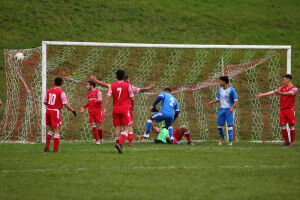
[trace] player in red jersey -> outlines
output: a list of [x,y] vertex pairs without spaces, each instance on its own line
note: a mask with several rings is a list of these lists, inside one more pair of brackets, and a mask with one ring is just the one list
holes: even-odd
[[[129,131],[129,126],[131,126],[132,122],[130,114],[130,110],[131,106],[134,107],[134,95],[132,89],[129,84],[123,81],[123,80],[125,73],[123,70],[117,70],[116,74],[118,81],[110,85],[107,95],[105,104],[104,109],[104,115],[107,116],[107,106],[110,100],[111,96],[113,97],[113,124],[115,128],[115,138],[120,137],[119,143],[116,142],[115,148],[116,147],[119,153],[122,153],[122,146],[126,139],[128,135]],[[122,129],[122,127],[124,131],[121,133]]]
[[87,94],[88,98],[87,103],[81,108],[81,112],[84,112],[84,109],[88,107],[89,119],[92,126],[92,129],[94,137],[96,141],[96,144],[100,144],[104,141],[102,140],[103,136],[102,123],[103,123],[102,106],[101,107],[102,101],[102,96],[100,90],[96,89],[95,90],[96,84],[92,81],[88,81],[86,86],[88,90]]
[[46,114],[46,125],[48,125],[50,129],[50,130],[47,135],[46,141],[46,145],[44,151],[46,152],[50,152],[49,147],[52,136],[54,133],[54,148],[53,152],[58,152],[60,134],[61,120],[61,115],[60,111],[62,108],[64,106],[73,113],[76,118],[76,112],[68,103],[67,98],[65,92],[60,88],[63,84],[63,79],[60,77],[56,77],[54,81],[55,87],[52,88],[48,90],[44,99],[44,103],[47,107]]
[[[276,90],[267,92],[268,93],[260,93],[255,96],[258,98],[275,94],[280,95],[280,122],[281,130],[284,140],[285,141],[281,144],[282,146],[287,145],[293,146],[294,145],[295,137],[295,126],[294,128],[295,122],[295,100],[297,92],[297,88],[292,84],[292,76],[289,74],[287,74],[282,77],[283,78],[282,80],[283,86],[282,86]],[[288,124],[289,125],[291,138],[291,142],[289,142],[288,134],[286,125]]]
[[[132,88],[134,94],[142,93],[150,90],[155,87],[155,83],[151,83],[148,87],[143,88],[139,88],[130,84],[130,85]],[[91,76],[90,79],[104,87],[109,87],[109,84],[106,83],[99,80],[97,80],[95,76]],[[132,140],[133,142],[133,129],[131,125],[130,128],[128,135],[129,146],[131,146],[133,145]],[[129,83],[129,76],[126,74],[124,77],[124,81],[127,83]],[[133,123],[133,110],[131,108],[130,112],[132,121]]]

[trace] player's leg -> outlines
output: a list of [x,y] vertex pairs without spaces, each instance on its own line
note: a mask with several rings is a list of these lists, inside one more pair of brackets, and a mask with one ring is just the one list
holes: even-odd
[[98,134],[98,130],[95,122],[94,121],[90,124],[92,125],[92,130],[94,138],[96,142],[96,144],[100,144],[99,135]]
[[282,135],[284,139],[284,142],[280,145],[283,146],[291,144],[289,142],[289,141],[287,129],[286,123],[287,125],[288,119],[287,121],[285,110],[281,110],[280,113],[280,124]]
[[47,134],[46,139],[46,144],[44,150],[45,152],[49,152],[50,151],[49,147],[50,145],[51,139],[54,133],[54,129],[50,126],[51,124],[51,120],[50,111],[48,110],[46,110],[46,124],[49,128],[50,129]]
[[171,140],[173,140],[173,125],[172,127],[173,118],[166,117],[162,120],[165,120],[166,127],[168,127],[169,135]]
[[191,140],[190,132],[186,126],[184,125],[183,125],[179,127],[179,131],[181,135],[185,135],[186,139],[187,137],[188,144],[193,145],[193,142]]
[[293,146],[295,141],[295,125],[294,127],[295,123],[295,111],[290,109],[288,111],[287,109],[287,114],[288,122],[290,130],[290,135],[291,139],[290,146]]
[[152,114],[147,121],[146,128],[146,133],[140,137],[145,138],[149,138],[150,131],[152,126],[152,122],[153,120],[158,123],[158,122],[162,121],[161,117],[164,115],[160,112],[156,112]]
[[231,146],[232,144],[233,139],[233,135],[234,119],[234,112],[230,113],[229,111],[230,110],[226,111],[226,119],[228,127],[228,141],[229,141],[228,145]]
[[217,121],[217,126],[219,134],[221,138],[218,144],[218,145],[222,145],[223,144],[225,140],[224,141],[225,137],[223,127],[224,127],[226,118],[225,114],[224,109],[219,109]]
[[129,130],[130,132],[130,127],[132,124],[131,116],[130,115],[130,111],[127,112],[129,113],[126,113],[122,114],[121,119],[121,124],[123,127],[123,132],[121,132],[121,134],[119,144],[122,146],[123,145],[125,141],[128,136]]
[[[122,129],[121,124],[120,116],[118,114],[114,113],[113,114],[113,125],[115,128],[115,140],[116,144],[119,144],[121,129]],[[120,128],[117,128],[118,127]]]
[[133,127],[131,126],[130,125],[129,130],[128,136],[129,146],[133,146]]
[[103,143],[103,134],[102,123],[96,123],[97,128],[98,132],[98,136],[99,136],[100,143]]
[[120,126],[116,126],[115,129],[115,138],[116,142],[115,146],[119,153],[122,154],[123,150],[122,152],[122,148],[120,144],[119,144],[121,137],[120,139],[122,128],[121,124]]
[[58,152],[60,140],[60,126],[56,126],[55,128],[54,126],[54,134],[55,132],[54,137],[54,147],[53,152]]

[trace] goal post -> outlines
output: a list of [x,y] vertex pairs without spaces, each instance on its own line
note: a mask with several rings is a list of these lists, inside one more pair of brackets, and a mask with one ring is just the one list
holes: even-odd
[[[141,94],[137,94],[135,98],[136,102],[134,114],[134,132],[136,136],[144,134],[146,121],[149,115],[147,108],[155,99],[158,93],[165,87],[171,87],[179,103],[181,113],[173,127],[185,124],[191,131],[193,140],[213,140],[218,138],[216,126],[216,120],[218,105],[208,107],[208,101],[215,98],[218,87],[218,77],[223,74],[229,76],[231,86],[235,88],[240,101],[235,111],[235,133],[237,138],[251,140],[277,140],[281,138],[278,119],[279,113],[279,97],[275,96],[259,99],[255,98],[256,93],[263,92],[278,88],[281,84],[281,76],[285,73],[291,73],[291,46],[255,45],[201,45],[167,44],[110,43],[43,41],[42,47],[29,50],[5,50],[8,83],[14,84],[19,91],[8,91],[10,101],[16,97],[25,104],[19,114],[13,106],[7,107],[5,118],[9,118],[14,113],[19,116],[16,120],[7,120],[3,125],[5,130],[1,137],[0,141],[17,139],[21,137],[14,137],[16,126],[19,131],[24,128],[22,139],[26,138],[31,130],[36,130],[35,141],[45,142],[46,135],[45,116],[46,107],[42,103],[46,90],[53,86],[53,79],[57,76],[62,76],[64,80],[63,90],[65,90],[71,105],[78,111],[86,100],[86,92],[85,83],[91,75],[95,75],[104,82],[111,83],[115,81],[115,70],[124,69],[129,75],[131,84],[140,87],[146,87],[152,82],[156,82],[156,87],[151,91]],[[62,139],[69,141],[88,141],[92,139],[89,121],[87,112],[81,113],[75,120],[69,112],[62,110]],[[40,125],[34,127],[30,121],[36,116],[31,112],[33,101],[28,101],[30,94],[26,93],[27,97],[22,99],[20,93],[24,84],[20,84],[20,77],[23,78],[32,94],[41,101],[37,107],[40,114],[36,114],[40,119],[35,121]],[[113,131],[110,111],[109,116],[105,118],[103,126],[105,134],[107,140],[112,140]],[[18,51],[24,52],[25,60],[21,62],[14,60],[13,55]],[[17,69],[24,72],[25,68],[32,72],[27,79],[25,73],[14,75]],[[106,88],[97,87],[102,91],[102,97],[106,96]],[[38,72],[40,77],[35,76]]]

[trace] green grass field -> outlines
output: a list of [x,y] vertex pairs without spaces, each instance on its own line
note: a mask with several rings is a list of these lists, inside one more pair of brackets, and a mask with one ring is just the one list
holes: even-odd
[[282,147],[277,143],[266,143],[262,144],[245,142],[237,142],[231,147],[225,145],[217,147],[216,142],[205,142],[190,146],[184,144],[175,146],[171,145],[143,143],[137,143],[132,147],[125,145],[123,155],[118,154],[112,143],[97,146],[93,144],[61,144],[59,153],[43,152],[43,144],[0,144],[0,199],[232,199],[300,199],[300,145],[296,142],[295,147]]

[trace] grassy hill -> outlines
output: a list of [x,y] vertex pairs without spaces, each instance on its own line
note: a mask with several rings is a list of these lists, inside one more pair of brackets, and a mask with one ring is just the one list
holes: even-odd
[[[0,90],[6,91],[3,53],[3,49],[20,49],[41,46],[41,40],[77,41],[120,42],[145,43],[169,43],[192,44],[255,44],[278,45],[292,45],[292,71],[293,75],[299,74],[300,70],[300,17],[299,13],[300,1],[296,0],[253,0],[249,1],[237,0],[166,0],[162,1],[158,0],[121,1],[115,0],[75,0],[53,1],[47,0],[43,1],[35,0],[20,1],[16,0],[0,0]],[[295,76],[294,84],[300,88],[300,78]],[[0,98],[5,100],[6,92],[1,92]]]

